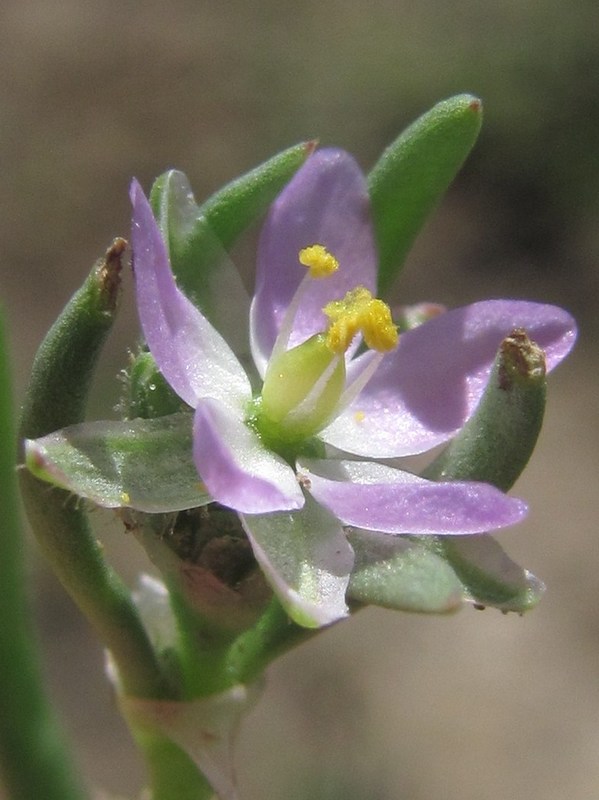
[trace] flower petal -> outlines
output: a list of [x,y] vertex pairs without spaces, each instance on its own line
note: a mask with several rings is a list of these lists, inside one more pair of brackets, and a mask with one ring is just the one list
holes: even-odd
[[[554,368],[568,353],[575,342],[576,325],[572,317],[561,308],[524,301],[494,300],[477,303],[445,313],[402,335],[397,349],[386,357],[364,390],[320,435],[325,441],[346,452],[378,458],[389,458],[423,452],[455,435],[473,412],[485,388],[497,350],[502,340],[516,328],[524,328],[532,340],[545,350],[548,369]],[[351,364],[355,371],[366,354]]]
[[258,514],[281,510],[298,509],[304,505],[304,498],[294,472],[284,460],[267,449],[256,434],[245,425],[240,413],[211,398],[203,398],[198,403],[194,423],[194,459],[201,478],[214,500],[239,512]]
[[134,180],[131,187],[131,199],[133,206],[133,218],[131,239],[138,309],[141,323],[148,346],[166,380],[185,402],[194,407],[199,396],[212,396],[230,404],[238,404],[247,400],[251,392],[249,380],[234,354],[222,337],[183,293],[177,287],[170,268],[166,248],[148,202],[138,182]]
[[515,524],[523,518],[526,512],[526,505],[521,501],[509,497],[490,485],[472,482],[431,482],[412,474],[376,463],[326,460],[303,460],[298,466],[298,473],[315,499],[329,509],[344,524],[387,533],[437,534],[441,535],[478,533]]
[[291,618],[303,627],[317,627],[329,624],[348,615],[345,596],[353,561],[353,552],[338,521],[307,496],[304,508],[300,512],[259,515],[241,515],[242,523],[251,542],[255,556],[273,589]]
[[326,149],[316,152],[296,174],[272,206],[262,231],[258,251],[256,289],[251,311],[251,328],[252,350],[259,371],[263,374],[286,310],[306,270],[298,262],[298,252],[306,246],[317,243],[324,245],[339,261],[339,270],[330,277],[313,281],[302,300],[290,341],[290,347],[298,344],[326,327],[326,319],[321,309],[327,302],[343,297],[349,290],[361,285],[374,292],[376,285],[376,250],[370,221],[367,185],[359,167],[349,154],[337,149]]

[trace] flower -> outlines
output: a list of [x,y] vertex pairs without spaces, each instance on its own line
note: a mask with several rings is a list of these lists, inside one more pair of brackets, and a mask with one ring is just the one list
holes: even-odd
[[376,252],[364,177],[351,156],[341,150],[322,150],[310,157],[272,206],[260,238],[255,294],[249,310],[249,336],[253,361],[263,384],[257,394],[252,389],[253,373],[247,373],[226,340],[238,333],[248,308],[221,310],[219,331],[176,285],[163,238],[139,183],[133,182],[131,192],[133,208],[132,246],[138,308],[144,336],[161,372],[177,394],[194,409],[193,454],[198,473],[212,499],[238,512],[255,554],[273,588],[294,620],[309,627],[327,624],[347,614],[345,594],[353,562],[353,552],[343,530],[347,527],[394,534],[474,534],[514,524],[525,515],[526,505],[488,485],[471,482],[432,482],[380,461],[420,453],[452,438],[472,413],[483,392],[498,345],[516,327],[523,327],[546,352],[549,368],[568,353],[574,337],[572,318],[559,308],[521,301],[486,301],[445,313],[398,337],[387,306],[373,296],[376,288]]

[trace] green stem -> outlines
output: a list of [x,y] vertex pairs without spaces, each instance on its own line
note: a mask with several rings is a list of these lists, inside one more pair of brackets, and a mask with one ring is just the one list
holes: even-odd
[[269,606],[256,625],[237,639],[229,649],[226,663],[223,673],[228,677],[228,685],[239,683],[248,684],[257,679],[272,661],[310,638],[319,630],[304,628],[292,622],[276,597],[273,598]]
[[192,610],[176,588],[171,584],[169,588],[172,609],[177,621],[178,631],[178,645],[177,650],[181,667],[184,697],[189,700],[208,696],[219,692],[232,685],[226,675],[226,655],[231,640],[204,620]]
[[31,800],[38,797],[47,800],[82,800],[85,796],[63,738],[63,734],[44,691],[35,637],[25,591],[26,585],[23,552],[23,540],[18,510],[16,473],[13,455],[15,451],[15,436],[13,428],[8,358],[3,325],[0,318],[0,458],[0,484],[2,500],[2,529],[0,537],[0,563],[2,567],[2,624],[0,628],[0,759],[4,779],[12,800]]
[[201,773],[193,762],[179,747],[166,737],[154,732],[132,727],[132,733],[138,746],[145,756],[149,772],[152,800],[208,800],[213,797],[214,792],[211,786]]
[[[51,489],[22,469],[21,484],[27,515],[40,546],[61,582],[94,627],[115,661],[125,693],[145,697],[163,697],[166,689],[158,661],[127,589],[105,561],[102,550],[91,530],[80,502],[59,489]],[[75,294],[47,335],[36,356],[21,421],[20,437],[34,438],[83,419],[88,390],[98,355],[115,316],[120,279],[121,260],[126,244],[122,239],[116,241],[93,270],[81,289]]]

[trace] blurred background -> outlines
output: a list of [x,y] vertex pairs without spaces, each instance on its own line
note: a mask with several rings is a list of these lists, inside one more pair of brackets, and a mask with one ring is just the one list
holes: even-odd
[[[282,659],[270,672],[262,701],[245,723],[239,742],[238,771],[244,800],[285,797],[294,800],[506,800],[580,800],[599,796],[599,612],[597,608],[597,378],[596,359],[599,235],[599,49],[596,2],[433,0],[337,0],[204,2],[200,0],[3,0],[0,15],[1,298],[10,319],[18,398],[22,395],[35,349],[64,304],[115,235],[128,235],[127,183],[134,174],[146,185],[169,166],[188,173],[198,200],[290,144],[312,137],[352,150],[366,171],[400,130],[442,98],[465,91],[480,95],[485,105],[485,124],[475,152],[414,248],[394,299],[398,302],[437,301],[453,306],[486,297],[520,297],[558,303],[576,313],[582,331],[575,354],[551,379],[546,423],[536,455],[516,488],[533,509],[526,524],[500,536],[510,554],[545,580],[549,591],[538,609],[525,617],[467,610],[446,619],[367,610]],[[143,771],[103,677],[103,653],[31,546],[31,571],[48,679],[89,782],[114,794],[136,796],[143,783]],[[105,353],[90,415],[107,417],[119,396],[115,377],[138,330],[129,285],[119,321]],[[147,563],[109,514],[95,513],[100,538],[127,580]],[[235,257],[252,284],[252,238]]]

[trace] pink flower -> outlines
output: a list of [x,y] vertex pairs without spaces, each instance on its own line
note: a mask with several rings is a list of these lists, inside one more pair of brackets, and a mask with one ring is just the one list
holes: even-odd
[[[178,395],[194,409],[193,454],[198,473],[212,499],[238,512],[262,569],[293,619],[307,626],[324,625],[346,615],[345,595],[354,554],[343,532],[346,526],[393,534],[460,534],[485,532],[518,522],[526,512],[525,505],[491,486],[473,482],[432,482],[378,461],[420,453],[452,438],[470,417],[483,393],[499,343],[518,326],[545,350],[549,369],[568,353],[574,339],[575,323],[563,309],[529,302],[504,300],[482,302],[442,314],[394,339],[394,329],[381,301],[375,300],[377,261],[365,181],[352,157],[340,150],[323,150],[310,157],[274,203],[262,231],[258,255],[256,287],[249,314],[251,353],[263,387],[255,392],[255,373],[246,371],[227,342],[239,339],[240,326],[248,325],[248,305],[228,309],[218,331],[176,285],[163,238],[138,182],[132,184],[133,221],[132,240],[138,309],[145,338],[161,372]],[[310,264],[332,257],[339,267],[320,279]],[[343,344],[330,344],[337,318],[346,332]],[[379,327],[391,339],[378,346]],[[370,324],[376,326],[375,344],[368,340]],[[308,274],[297,258],[310,261]]]

